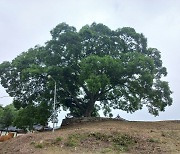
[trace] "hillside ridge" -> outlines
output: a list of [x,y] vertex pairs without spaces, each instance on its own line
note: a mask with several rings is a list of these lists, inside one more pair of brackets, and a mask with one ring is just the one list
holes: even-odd
[[116,120],[109,119],[109,120],[100,121],[82,122],[81,123],[65,126],[55,131],[54,133],[50,132],[44,132],[34,133],[22,135],[5,142],[0,143],[0,154],[27,154],[31,153],[38,154],[56,154],[60,153],[64,154],[75,153],[105,153],[109,154],[114,153],[159,153],[180,153],[180,124],[179,120],[171,121],[145,122],[141,121],[139,122]]

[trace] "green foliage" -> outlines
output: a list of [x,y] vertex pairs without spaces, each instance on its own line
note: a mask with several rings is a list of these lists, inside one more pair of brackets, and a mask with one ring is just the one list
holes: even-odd
[[31,145],[35,145],[36,143],[37,142],[33,141],[29,144]]
[[113,150],[110,148],[103,148],[101,152],[102,153],[110,153],[108,154],[113,153]]
[[25,130],[27,129],[32,130],[33,128],[34,123],[35,125],[35,119],[34,117],[35,113],[35,109],[34,107],[29,105],[30,106],[25,107],[27,108],[21,109],[20,109],[18,114],[14,122],[14,125],[18,128],[20,128]]
[[[0,66],[0,76],[2,86],[7,89],[8,94],[14,98],[14,104],[16,108],[25,108],[30,105],[34,106],[46,102],[47,107],[52,108],[53,98],[54,81],[47,78],[48,74],[54,78],[57,84],[57,109],[61,106],[65,109],[69,109],[73,117],[90,116],[97,116],[101,108],[106,116],[112,116],[112,109],[120,109],[132,113],[146,106],[151,114],[158,115],[160,111],[164,111],[166,106],[172,105],[171,91],[167,82],[161,78],[167,75],[166,68],[162,66],[162,62],[160,52],[155,48],[147,48],[147,40],[143,34],[138,33],[132,28],[126,27],[113,30],[102,24],[85,25],[78,32],[76,28],[65,23],[61,23],[51,31],[52,39],[46,42],[45,46],[36,46],[23,53],[17,57],[11,62],[3,62]],[[42,110],[42,114],[46,115],[46,111]],[[42,109],[47,108],[43,105]]]
[[147,140],[149,141],[147,142],[158,143],[159,143],[159,140],[157,139],[151,138]]
[[41,148],[39,149],[43,148],[43,145],[39,143],[40,144],[35,144],[35,148]]
[[4,107],[0,107],[0,124],[1,124],[3,128],[8,128],[8,127],[13,125],[13,122],[16,117],[18,113],[17,109],[12,105],[14,104],[11,104],[6,106],[3,108]]
[[63,138],[61,137],[57,137],[56,140],[56,142],[59,142],[63,140]]
[[93,137],[97,140],[106,141],[106,142],[110,140],[110,137],[113,137],[99,132],[94,132],[92,133],[91,133],[87,136],[92,137]]
[[4,111],[2,106],[0,104],[0,120],[2,118],[3,112]]
[[33,105],[29,105],[24,108],[22,108],[20,109],[18,114],[17,115],[17,116],[14,121],[14,125],[18,127],[19,128],[25,129],[27,128],[31,130],[33,129],[33,125],[36,124],[40,124],[44,126],[46,125],[51,114],[51,109],[47,104],[42,102],[42,103],[39,104],[35,106]]
[[74,147],[79,145],[81,140],[82,140],[87,136],[84,134],[70,134],[68,137],[66,142],[65,145],[70,147]]
[[121,151],[128,151],[129,147],[135,144],[136,143],[135,139],[130,136],[126,134],[121,134],[123,135],[118,134],[117,136],[113,138],[114,146],[116,150]]
[[136,144],[136,139],[131,136],[127,134],[122,134],[115,132],[112,134],[107,134],[99,132],[94,132],[90,133],[76,134],[77,133],[71,134],[69,135],[65,144],[67,146],[72,147],[81,146],[81,144],[86,143],[88,141],[92,143],[98,143],[99,147],[101,143],[106,143],[107,147],[107,150],[110,151],[114,150],[117,151],[128,151],[130,147],[131,147]]

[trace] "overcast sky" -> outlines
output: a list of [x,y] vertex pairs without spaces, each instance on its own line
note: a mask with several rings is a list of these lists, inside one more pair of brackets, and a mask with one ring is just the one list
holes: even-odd
[[[102,23],[113,29],[125,27],[133,27],[137,32],[142,33],[148,38],[148,47],[154,47],[160,50],[162,55],[163,65],[167,68],[168,76],[164,79],[169,82],[171,90],[173,91],[173,106],[166,108],[165,113],[160,113],[160,117],[155,117],[149,114],[146,109],[130,114],[120,111],[114,111],[115,115],[119,113],[124,118],[130,120],[161,120],[180,119],[180,111],[179,113],[180,105],[180,65],[179,67],[180,57],[179,47],[180,41],[179,37],[180,35],[180,0],[0,0],[0,64],[4,61],[10,61],[21,53],[38,44],[43,45],[43,43],[50,39],[51,37],[49,32],[58,24],[62,22],[65,22],[70,25],[74,26],[78,29],[87,24],[91,24],[93,22]],[[12,99],[7,97],[1,98],[3,96],[8,96],[2,86],[0,88],[0,104],[5,105],[12,102]]]

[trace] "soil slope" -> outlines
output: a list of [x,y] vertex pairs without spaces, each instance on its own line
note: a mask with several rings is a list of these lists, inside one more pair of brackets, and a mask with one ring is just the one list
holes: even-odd
[[180,153],[180,121],[172,121],[150,122],[141,122],[115,121],[110,121],[93,122],[83,123],[76,125],[64,127],[54,132],[42,132],[22,135],[2,143],[0,143],[0,154],[28,154],[32,153],[37,154],[56,154],[63,153],[61,154],[76,153],[78,154],[83,153],[106,153],[110,154],[117,153],[145,153],[143,154],[154,153],[156,154],[161,153]]

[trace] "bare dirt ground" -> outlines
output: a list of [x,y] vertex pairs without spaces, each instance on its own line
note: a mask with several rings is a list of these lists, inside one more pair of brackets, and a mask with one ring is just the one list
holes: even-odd
[[109,121],[94,122],[84,123],[72,126],[64,127],[54,132],[45,132],[29,134],[21,135],[0,144],[0,154],[28,154],[32,153],[37,154],[67,154],[71,153],[76,154],[90,153],[94,154],[99,153],[106,153],[110,154],[121,153],[132,153],[137,154],[142,153],[146,154],[151,153],[159,154],[170,153],[180,153],[180,121],[172,121],[150,122],[139,122],[117,121],[113,121],[109,120]]

